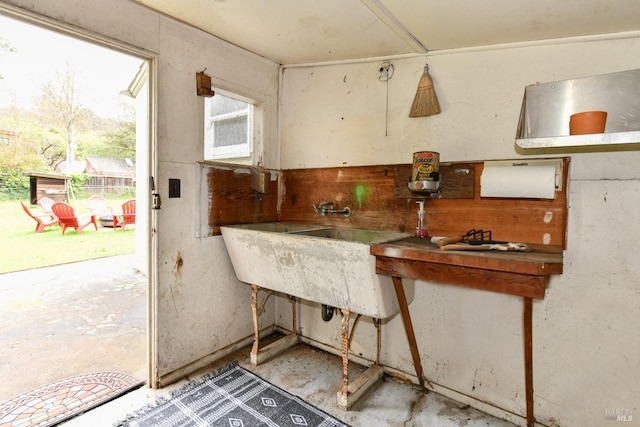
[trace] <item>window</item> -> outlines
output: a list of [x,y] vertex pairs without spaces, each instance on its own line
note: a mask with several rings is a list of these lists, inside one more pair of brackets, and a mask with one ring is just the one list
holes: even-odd
[[205,99],[205,128],[204,135],[205,139],[204,160],[243,158],[250,156],[252,152],[254,106],[249,102],[228,96],[222,95],[217,91],[213,97]]

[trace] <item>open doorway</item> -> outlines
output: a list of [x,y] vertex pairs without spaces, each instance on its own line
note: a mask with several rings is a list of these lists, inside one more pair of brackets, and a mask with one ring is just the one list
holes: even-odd
[[[8,147],[30,143],[29,157],[19,153],[1,165],[3,173],[16,176],[35,168],[42,172],[70,177],[70,186],[61,197],[80,214],[91,214],[87,200],[92,195],[103,196],[110,211],[116,214],[126,200],[136,200],[136,225],[115,229],[105,220],[116,215],[105,215],[103,224],[98,216],[95,230],[91,224],[81,232],[68,229],[65,234],[55,225],[40,233],[30,230],[29,240],[33,247],[52,243],[51,257],[69,254],[68,258],[45,267],[0,274],[0,289],[6,297],[0,305],[0,327],[5,338],[0,344],[0,405],[71,378],[79,385],[88,378],[99,381],[108,373],[107,384],[129,376],[139,383],[148,382],[148,311],[150,242],[148,181],[151,149],[149,126],[150,106],[148,58],[130,49],[78,34],[21,16],[3,15],[0,8],[0,136],[0,141]],[[42,127],[35,123],[39,115],[56,114],[54,101],[64,102],[67,89],[72,94],[57,113],[77,114],[75,123],[67,115],[67,127],[60,132],[51,125]],[[111,254],[112,245],[86,259],[83,244],[104,235],[109,241],[129,239],[129,250]],[[127,164],[134,169],[133,181],[121,173],[122,169],[96,171],[96,164]],[[29,250],[18,251],[5,247],[4,252],[17,259],[30,256]],[[126,156],[129,145],[133,130],[133,152]],[[24,198],[33,211],[42,208]],[[80,115],[87,122],[80,126]]]

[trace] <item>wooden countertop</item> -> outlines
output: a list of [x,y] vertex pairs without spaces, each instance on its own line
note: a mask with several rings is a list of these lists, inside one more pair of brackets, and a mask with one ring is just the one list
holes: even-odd
[[529,275],[546,275],[561,274],[563,270],[563,255],[555,248],[549,248],[552,252],[542,252],[544,248],[536,247],[533,252],[499,251],[495,250],[487,251],[445,251],[440,249],[428,239],[411,237],[404,239],[386,243],[371,245],[370,253],[375,256],[450,265],[454,266],[467,267]]
[[534,247],[532,252],[505,251],[486,251],[442,250],[428,240],[412,237],[402,240],[372,245],[369,252],[376,257],[376,273],[391,276],[394,286],[417,375],[422,386],[424,376],[412,322],[402,284],[402,278],[415,279],[482,290],[523,297],[523,320],[526,414],[527,426],[533,427],[535,422],[534,414],[532,321],[533,299],[544,299],[547,281],[550,275],[562,273],[563,263],[563,256],[560,248],[548,246]]

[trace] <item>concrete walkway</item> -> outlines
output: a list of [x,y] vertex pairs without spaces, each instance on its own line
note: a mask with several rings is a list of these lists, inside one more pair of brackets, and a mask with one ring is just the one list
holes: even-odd
[[122,372],[146,382],[147,374],[146,358],[147,308],[148,278],[135,269],[135,255],[124,255],[0,275],[0,403],[48,384],[72,376],[101,372]]

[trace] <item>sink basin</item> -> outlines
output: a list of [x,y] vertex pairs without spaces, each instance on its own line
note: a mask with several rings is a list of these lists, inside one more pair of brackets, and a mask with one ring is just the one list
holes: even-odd
[[344,228],[325,228],[323,229],[296,231],[292,233],[314,237],[335,239],[340,240],[368,244],[383,243],[408,237],[408,234],[394,232],[362,229]]
[[262,232],[289,233],[302,232],[326,229],[327,227],[315,225],[283,222],[266,222],[268,223],[241,224],[230,226],[224,226],[227,227],[232,227],[235,229],[246,230],[250,230]]
[[[240,281],[334,307],[348,309],[352,312],[376,318],[384,319],[397,313],[399,309],[391,278],[375,274],[375,257],[370,254],[370,245],[406,238],[409,234],[387,231],[328,227],[313,225],[281,222],[277,223],[249,224],[222,226],[221,231],[237,277]],[[402,280],[409,304],[413,299],[413,280]]]

